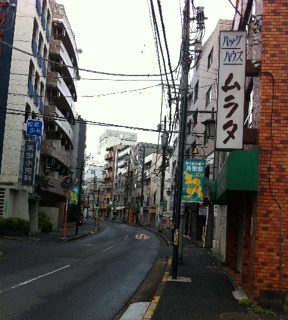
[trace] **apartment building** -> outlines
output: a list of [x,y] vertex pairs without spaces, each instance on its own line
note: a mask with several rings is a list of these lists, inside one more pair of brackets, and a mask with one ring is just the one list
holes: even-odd
[[73,126],[77,120],[75,102],[77,101],[76,82],[79,77],[78,70],[78,52],[74,36],[63,6],[58,4],[54,1],[42,0],[11,0],[0,4],[2,14],[6,18],[1,20],[0,28],[3,41],[0,45],[0,67],[1,75],[0,108],[0,217],[20,217],[30,221],[31,232],[38,232],[38,212],[45,212],[55,219],[52,225],[57,225],[64,213],[65,199],[65,193],[61,185],[61,179],[71,171],[71,150],[77,147],[74,144]]

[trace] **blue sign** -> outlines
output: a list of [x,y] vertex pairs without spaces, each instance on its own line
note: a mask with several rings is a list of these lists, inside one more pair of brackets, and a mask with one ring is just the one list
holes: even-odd
[[27,120],[27,128],[26,133],[27,135],[36,136],[42,136],[43,134],[43,121],[39,120]]

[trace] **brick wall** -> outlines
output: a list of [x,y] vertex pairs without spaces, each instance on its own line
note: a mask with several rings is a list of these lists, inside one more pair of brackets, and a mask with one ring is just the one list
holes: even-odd
[[[259,164],[259,188],[255,245],[255,278],[254,283],[256,290],[256,296],[262,290],[279,290],[281,285],[286,292],[288,288],[288,268],[287,239],[283,240],[282,251],[283,255],[282,259],[283,275],[280,271],[280,224],[282,224],[283,235],[287,235],[288,229],[288,218],[287,211],[288,207],[287,194],[288,155],[287,140],[288,129],[287,124],[288,115],[287,100],[287,76],[288,70],[287,43],[288,39],[287,32],[288,2],[283,0],[264,2],[263,22],[262,65],[262,80],[261,113],[259,137],[259,147],[260,151]],[[281,276],[283,282],[280,284]]]

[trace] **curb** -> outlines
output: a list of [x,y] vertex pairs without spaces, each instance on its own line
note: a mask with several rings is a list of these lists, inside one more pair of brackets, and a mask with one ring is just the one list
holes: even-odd
[[160,301],[162,293],[169,278],[170,270],[172,263],[172,257],[169,257],[169,258],[166,265],[166,271],[165,271],[161,282],[150,305],[147,310],[143,318],[143,320],[151,320],[154,313]]
[[93,231],[90,231],[84,234],[72,236],[73,237],[63,238],[57,238],[63,242],[66,242],[79,239],[79,238],[83,238],[88,236],[93,235],[98,231],[100,230],[100,227],[99,227]]

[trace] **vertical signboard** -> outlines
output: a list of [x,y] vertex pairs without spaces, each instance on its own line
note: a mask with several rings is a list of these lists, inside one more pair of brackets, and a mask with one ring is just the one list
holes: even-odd
[[70,193],[69,204],[76,205],[78,204],[79,194],[79,188],[80,187],[76,186],[72,188]]
[[228,150],[243,149],[243,132],[244,110],[245,84],[246,47],[246,31],[222,31],[220,34],[220,41],[218,87],[217,127],[216,128],[216,142],[215,146],[217,150]]
[[203,160],[185,160],[184,165],[182,193],[182,203],[191,203],[193,202],[198,203],[203,203],[204,198],[205,176],[205,170],[206,162]]
[[36,142],[34,141],[25,141],[24,151],[23,162],[22,179],[21,179],[23,187],[24,186],[34,186],[35,174],[36,146]]

